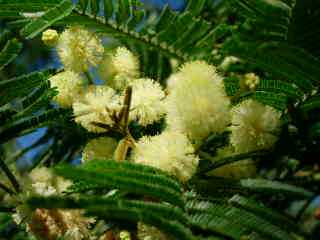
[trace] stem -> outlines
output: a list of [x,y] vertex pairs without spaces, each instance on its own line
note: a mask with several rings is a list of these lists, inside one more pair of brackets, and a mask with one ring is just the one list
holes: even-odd
[[10,213],[14,212],[15,208],[13,207],[7,207],[1,206],[0,208],[0,212],[12,212]]
[[263,156],[267,154],[269,152],[263,151],[255,151],[247,153],[237,154],[233,155],[223,158],[217,160],[208,154],[204,152],[200,151],[198,155],[204,159],[212,161],[211,162],[208,166],[203,169],[200,170],[198,174],[201,175],[206,173],[213,169],[229,164],[248,158],[254,158]]
[[2,158],[4,157],[2,156],[0,156],[0,167],[6,175],[7,177],[10,181],[16,192],[18,193],[22,190],[20,190],[20,186],[16,178],[12,172],[10,170],[5,163]]
[[5,185],[1,183],[0,184],[0,188],[6,192],[11,195],[14,195],[15,194],[14,191],[13,191],[8,187]]
[[89,84],[93,84],[94,82],[94,81],[89,72],[87,71],[84,72],[84,73],[87,79]]
[[310,198],[309,198],[301,208],[298,212],[295,218],[296,218],[297,221],[299,221],[303,215],[305,211],[306,211],[309,206],[313,201],[315,197],[314,196]]
[[124,131],[128,132],[128,125],[130,109],[132,96],[132,87],[130,86],[128,86],[125,91],[125,95],[124,99],[123,106],[120,113],[120,123],[123,127]]

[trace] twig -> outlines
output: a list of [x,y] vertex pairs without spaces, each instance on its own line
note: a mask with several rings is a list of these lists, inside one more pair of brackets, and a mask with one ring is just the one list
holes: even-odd
[[307,209],[311,203],[312,203],[316,196],[314,196],[310,198],[306,201],[298,212],[296,216],[295,217],[296,220],[299,221],[303,215],[304,213]]
[[254,158],[263,156],[267,154],[269,152],[263,151],[255,151],[247,153],[237,154],[233,155],[217,160],[208,154],[204,152],[200,151],[198,155],[204,159],[211,161],[211,163],[203,169],[200,170],[198,174],[201,175],[206,173],[213,169],[220,167],[224,165],[230,164],[234,162],[242,160],[248,158]]
[[5,185],[1,183],[0,184],[0,188],[4,190],[6,192],[11,195],[14,195],[15,194],[14,191],[13,191],[8,187]]
[[18,193],[22,190],[20,190],[20,186],[16,178],[9,168],[7,166],[3,160],[3,156],[4,155],[0,156],[0,167],[6,175],[7,177],[10,181],[16,192]]

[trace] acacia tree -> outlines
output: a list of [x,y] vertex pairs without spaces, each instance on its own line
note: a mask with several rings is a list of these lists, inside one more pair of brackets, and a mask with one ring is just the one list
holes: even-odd
[[[318,24],[320,17],[320,2],[309,0],[189,0],[182,12],[176,12],[166,6],[160,12],[146,7],[138,0],[47,0],[0,0],[1,33],[0,38],[0,138],[1,145],[0,218],[0,239],[177,239],[181,240],[206,239],[316,239],[317,224],[305,225],[305,211],[319,193],[319,173],[317,162],[320,127],[318,86],[320,73]],[[20,67],[21,56],[28,56],[41,48],[59,58],[60,67],[31,72]],[[14,150],[12,146],[16,139],[42,128],[46,132],[28,147]],[[40,149],[26,169],[16,168],[15,162],[33,149]]]

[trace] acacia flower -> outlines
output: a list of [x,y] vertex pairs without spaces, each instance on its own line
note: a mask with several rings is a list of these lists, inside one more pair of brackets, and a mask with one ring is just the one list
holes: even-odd
[[235,148],[235,152],[241,153],[272,148],[278,138],[278,134],[280,131],[281,123],[280,118],[282,113],[269,106],[266,106],[261,103],[251,99],[242,102],[238,105],[233,108],[231,112],[232,118],[232,122],[230,140],[231,145]]
[[72,71],[65,71],[60,73],[59,73],[49,78],[50,83],[51,87],[56,87],[58,91],[58,95],[55,96],[54,99],[57,103],[63,107],[71,107],[74,101],[76,101],[80,96],[83,92],[83,84],[82,80],[78,74]]
[[138,59],[131,51],[124,47],[118,47],[114,52],[105,56],[99,69],[99,72],[102,78],[106,80],[108,85],[117,90],[123,90],[130,84],[133,79],[138,78],[140,74],[139,69],[139,63]]
[[169,131],[165,131],[159,135],[151,137],[147,136],[142,137],[135,145],[133,152],[132,158],[134,162],[141,164],[148,165],[162,170],[167,172],[172,175],[175,176],[183,182],[189,180],[195,172],[198,165],[199,158],[195,155],[193,146],[185,135],[178,132]]
[[106,86],[91,86],[83,97],[73,104],[73,110],[76,122],[80,124],[89,131],[94,132],[103,132],[107,130],[94,125],[93,122],[97,122],[102,123],[111,127],[115,124],[112,116],[120,111],[121,106],[120,102],[120,98],[113,89]]
[[76,72],[84,72],[88,71],[89,67],[98,65],[102,59],[104,51],[104,48],[100,40],[97,35],[79,26],[74,26],[67,29],[60,35],[57,47],[58,54],[60,58],[66,69],[75,71]]
[[229,114],[230,108],[230,101],[225,92],[222,78],[216,73],[216,68],[203,61],[193,61],[185,64],[175,76],[176,80],[174,85],[170,91],[166,103],[168,111],[167,116],[167,122],[170,129],[177,130],[187,134],[190,139],[195,143],[198,144],[211,133],[222,133],[230,122]]
[[164,103],[165,94],[161,87],[159,83],[154,81],[151,79],[134,79],[130,85],[132,86],[132,97],[130,115],[130,120],[136,120],[143,126],[145,126],[159,120],[159,119],[165,115],[166,109]]

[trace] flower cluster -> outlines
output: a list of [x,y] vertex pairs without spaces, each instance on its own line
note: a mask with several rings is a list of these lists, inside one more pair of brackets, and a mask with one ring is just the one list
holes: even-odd
[[[70,27],[57,37],[55,33],[49,30],[43,33],[43,41],[49,45],[56,41],[57,52],[66,70],[55,75],[50,78],[51,86],[56,88],[59,93],[54,99],[61,107],[72,107],[75,121],[87,130],[101,136],[95,139],[91,139],[84,148],[82,154],[82,163],[95,159],[102,159],[127,160],[161,169],[185,184],[196,173],[200,158],[196,155],[204,142],[212,135],[219,135],[225,132],[229,132],[229,143],[216,151],[213,161],[236,154],[246,153],[251,151],[271,149],[277,141],[281,126],[281,113],[271,107],[251,99],[243,101],[234,107],[226,93],[223,79],[215,67],[204,61],[193,61],[182,64],[167,80],[166,89],[158,82],[142,75],[138,57],[125,47],[119,47],[113,50],[105,50],[98,35],[81,27]],[[254,176],[258,170],[251,158],[221,167],[209,173],[213,175],[232,178],[242,178]],[[61,189],[56,186],[46,184],[48,178],[42,181],[40,171],[36,182],[31,185],[35,193],[45,196],[60,193]],[[138,223],[138,239],[168,239],[154,227]],[[134,139],[130,132],[132,128],[138,125],[139,129],[146,129],[153,123],[162,124],[158,133],[151,136],[147,135]],[[36,212],[34,221],[45,221],[53,227],[59,227],[54,224],[55,219],[49,219],[53,213],[48,210],[41,209]],[[242,82],[246,89],[255,90],[259,82],[259,77],[252,73],[245,75]],[[59,234],[66,236],[84,234],[76,229],[80,225],[86,226],[86,222],[79,222],[71,226],[66,231],[59,229]],[[97,85],[90,75],[90,67],[97,67],[100,78],[105,80],[103,84]],[[231,64],[240,60],[234,58],[228,58],[218,69],[225,69]],[[69,218],[70,214],[82,214],[79,212],[63,211],[58,213]],[[117,132],[122,138],[116,140],[106,135]],[[130,235],[123,232],[122,239],[130,239]]]

